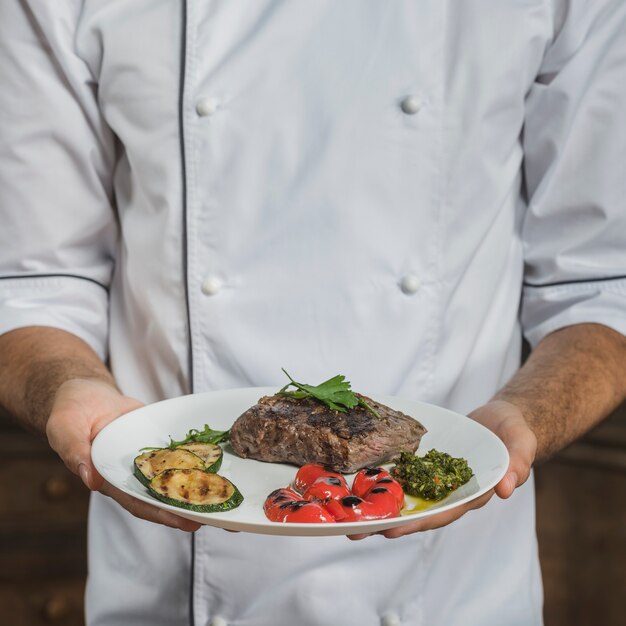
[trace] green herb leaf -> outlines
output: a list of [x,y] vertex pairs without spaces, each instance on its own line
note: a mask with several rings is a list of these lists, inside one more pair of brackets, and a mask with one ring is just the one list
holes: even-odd
[[183,440],[179,441],[174,441],[170,435],[170,444],[167,446],[172,449],[184,444],[192,442],[196,442],[217,444],[229,440],[229,430],[224,431],[212,430],[207,423],[202,430],[191,429]]
[[[371,412],[377,417],[380,417],[377,411],[370,406],[366,401],[352,391],[350,382],[345,380],[345,376],[341,375],[337,375],[316,386],[306,384],[295,381],[283,367],[282,370],[290,380],[277,394],[298,399],[312,397],[322,402],[333,410],[337,411],[344,412],[357,406],[362,406]],[[297,391],[287,391],[290,386],[296,387]]]

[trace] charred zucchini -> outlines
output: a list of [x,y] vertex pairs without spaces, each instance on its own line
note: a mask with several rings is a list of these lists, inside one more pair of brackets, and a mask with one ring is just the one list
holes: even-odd
[[152,450],[138,456],[134,460],[134,474],[141,483],[148,486],[151,479],[162,471],[173,468],[182,469],[193,469],[205,470],[205,463],[200,457],[188,450],[180,449],[173,449],[166,448],[160,449]]
[[209,473],[198,469],[168,469],[155,476],[150,482],[148,486],[150,493],[160,500],[171,505],[198,512],[223,512],[237,507],[243,501],[243,497],[235,485],[223,477],[213,473]]
[[183,449],[191,452],[201,458],[205,465],[205,470],[214,473],[218,471],[221,465],[223,455],[222,448],[218,445],[212,443],[198,442],[189,442],[179,446],[175,449]]

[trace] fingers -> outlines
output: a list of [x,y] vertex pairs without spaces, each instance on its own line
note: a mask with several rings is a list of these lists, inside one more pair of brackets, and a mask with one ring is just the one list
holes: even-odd
[[86,462],[80,462],[78,466],[78,474],[87,488],[93,491],[99,491],[105,481],[97,471],[89,459],[88,463]]
[[99,431],[106,425],[121,415],[140,406],[141,402],[123,395],[109,383],[97,380],[72,379],[64,383],[57,391],[51,413],[46,426],[46,432],[50,445],[60,456],[70,471],[78,475],[86,486],[92,490],[99,490],[103,483],[103,479],[92,464],[91,457],[91,443]]
[[200,528],[199,524],[139,500],[117,489],[103,480],[91,461],[91,443],[99,431],[110,422],[127,412],[142,405],[139,401],[122,395],[119,391],[109,384],[101,381],[75,379],[64,383],[57,393],[52,411],[48,420],[46,431],[50,445],[59,455],[71,471],[79,476],[85,485],[92,490],[97,490],[113,499],[135,516],[142,519],[186,531],[194,531]]
[[86,486],[93,491],[99,489],[103,482],[102,478],[96,470],[91,461],[91,449],[90,428],[88,423],[79,419],[75,419],[70,415],[53,414],[48,422],[47,429],[48,440],[51,447],[61,458],[70,471],[78,475]]
[[520,483],[519,478],[516,472],[509,470],[503,478],[495,487],[495,492],[500,498],[505,499],[509,498]]
[[188,532],[193,532],[197,530],[202,526],[198,523],[192,521],[151,505],[135,498],[119,490],[105,481],[99,491],[117,502],[134,516],[138,518]]
[[505,499],[510,497],[516,488],[523,484],[528,479],[535,456],[537,447],[537,440],[535,435],[523,418],[519,417],[503,420],[496,433],[506,445],[510,458],[509,467],[505,476],[495,487],[495,491],[498,496]]
[[535,434],[529,426],[520,408],[511,403],[501,400],[494,400],[470,413],[470,417],[493,431],[503,442],[507,448],[510,457],[509,466],[505,475],[495,488],[495,493],[500,497],[505,499],[510,497],[516,488],[523,484],[528,478],[537,450],[537,440]]
[[388,538],[396,538],[417,532],[421,532],[440,528],[449,524],[455,521],[470,511],[482,507],[490,500],[493,495],[493,489],[480,497],[470,502],[435,515],[424,518],[413,523],[384,531],[379,533]]
[[[521,410],[509,402],[497,400],[489,403],[472,412],[470,417],[488,428],[498,435],[507,448],[509,455],[509,466],[506,473],[493,490],[466,504],[416,521],[402,526],[377,533],[389,538],[396,538],[409,534],[439,528],[452,523],[471,510],[484,506],[495,493],[502,499],[509,498],[517,488],[527,480],[536,455],[537,445],[536,436],[526,421]],[[372,535],[361,533],[348,536],[350,540],[360,540]]]
[[482,507],[490,500],[495,491],[491,490],[485,494],[465,504],[437,514],[417,520],[395,528],[375,533],[348,535],[348,538],[352,540],[361,540],[374,534],[384,535],[387,538],[396,538],[415,533],[431,530],[445,526],[460,518],[469,511]]

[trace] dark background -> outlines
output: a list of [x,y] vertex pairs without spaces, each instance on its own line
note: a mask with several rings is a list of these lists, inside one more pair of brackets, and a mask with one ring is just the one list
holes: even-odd
[[[536,469],[538,534],[545,591],[545,626],[624,626],[626,618],[626,404],[605,422],[549,462]],[[69,473],[45,442],[25,432],[0,414],[0,623],[6,626],[34,626],[50,624],[83,626],[83,595],[86,570],[86,520],[88,493],[78,478]]]

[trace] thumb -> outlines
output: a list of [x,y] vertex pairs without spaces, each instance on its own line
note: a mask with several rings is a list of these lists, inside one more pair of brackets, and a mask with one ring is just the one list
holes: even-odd
[[504,420],[497,433],[505,444],[509,453],[510,460],[507,472],[503,478],[495,487],[495,491],[498,496],[505,499],[511,496],[515,489],[525,483],[529,476],[536,451],[537,445],[536,437],[523,418],[513,419]]
[[494,400],[470,413],[469,416],[493,431],[502,441],[505,445],[509,454],[509,466],[505,475],[494,488],[495,493],[501,498],[509,498],[517,487],[523,484],[528,478],[537,451],[537,438],[533,431],[528,424],[521,409],[510,402],[499,400]]
[[77,472],[86,487],[93,491],[99,491],[104,483],[103,478],[96,469],[90,459],[86,462],[82,462],[78,464]]
[[65,382],[58,390],[46,427],[46,432],[50,446],[57,452],[70,471],[78,475],[86,486],[92,490],[99,490],[104,482],[102,476],[98,473],[91,460],[91,444],[96,435],[104,426],[123,414],[141,405],[139,401],[122,395],[118,390],[105,382],[78,379]]
[[91,458],[91,433],[81,424],[52,414],[48,423],[47,434],[50,445],[60,457],[70,471],[79,476],[84,484],[91,490],[98,490],[102,485],[104,481],[93,465]]

